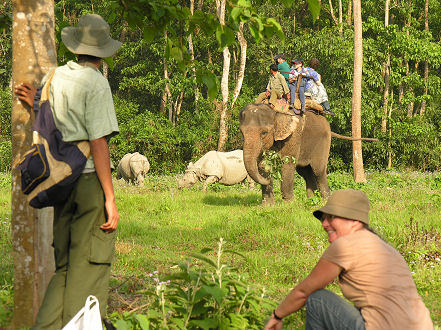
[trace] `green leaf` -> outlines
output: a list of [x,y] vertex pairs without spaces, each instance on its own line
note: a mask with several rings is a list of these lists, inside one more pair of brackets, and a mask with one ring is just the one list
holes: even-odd
[[313,23],[319,17],[320,11],[320,4],[319,0],[308,0],[308,6],[310,11],[313,18]]
[[213,74],[215,73],[210,72],[210,73],[205,74],[201,77],[202,81],[206,86],[208,90],[208,95],[210,99],[214,99],[217,96],[218,92],[218,82],[217,77]]
[[116,328],[119,330],[131,330],[132,328],[131,322],[130,322],[123,320],[117,320],[115,324]]
[[202,320],[193,320],[190,322],[189,323],[202,328],[203,329],[214,329],[218,328],[218,321],[215,319],[207,319],[209,318]]
[[[203,261],[207,263],[215,268],[217,267],[216,263],[205,255],[197,253],[190,253],[189,255],[199,260]],[[205,83],[204,77],[203,79],[204,83]],[[206,84],[208,88],[210,87]]]
[[105,64],[106,62],[110,70],[113,70],[114,68],[114,61],[113,57],[106,57],[105,59],[104,57]]
[[136,314],[135,317],[135,318],[138,322],[138,323],[142,330],[149,330],[149,321],[145,315],[140,314]]
[[217,29],[216,30],[216,36],[219,46],[220,49],[222,50],[226,47],[232,44],[235,40],[235,35],[234,31],[230,28],[226,26],[219,25]]
[[242,12],[242,9],[238,7],[234,7],[231,12],[230,16],[231,16],[233,20],[237,22]]
[[203,286],[203,289],[213,297],[219,305],[220,305],[223,299],[226,294],[226,290],[218,287],[219,286]]

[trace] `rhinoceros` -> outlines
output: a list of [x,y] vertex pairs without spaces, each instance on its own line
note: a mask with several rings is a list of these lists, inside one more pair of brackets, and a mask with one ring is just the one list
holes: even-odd
[[219,182],[225,185],[233,185],[241,182],[247,179],[250,189],[253,189],[254,185],[254,181],[249,177],[243,162],[243,150],[235,150],[230,152],[225,152],[209,151],[207,153],[194,163],[190,162],[182,179],[178,181],[178,188],[188,188],[195,184],[198,180],[203,182],[203,191],[207,191],[208,184]]
[[150,164],[145,156],[137,152],[127,154],[119,161],[117,169],[117,179],[123,178],[126,182],[131,182],[140,186],[144,186],[144,177],[150,169]]

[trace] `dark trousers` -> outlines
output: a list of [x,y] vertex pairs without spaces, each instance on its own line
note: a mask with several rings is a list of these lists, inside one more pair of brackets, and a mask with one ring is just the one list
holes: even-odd
[[[301,104],[302,109],[305,109],[305,85],[302,81],[300,84],[299,91],[299,97]],[[294,83],[290,83],[288,86],[290,90],[291,102],[291,104],[294,104],[296,95],[297,83],[298,83],[297,79]]]

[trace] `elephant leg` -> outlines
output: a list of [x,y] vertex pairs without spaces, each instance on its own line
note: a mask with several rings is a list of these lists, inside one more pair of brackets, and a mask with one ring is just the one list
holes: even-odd
[[297,167],[297,171],[304,179],[306,183],[307,198],[308,197],[309,198],[314,196],[314,191],[318,189],[317,184],[316,178],[309,164],[308,166],[302,167]]
[[293,197],[294,172],[295,166],[292,162],[288,162],[290,163],[283,164],[282,167],[282,177],[281,186],[282,196],[283,200],[290,201]]
[[207,192],[208,184],[211,184],[217,182],[219,179],[215,176],[210,176],[204,181],[203,186],[203,192]]
[[327,199],[329,196],[330,190],[327,179],[327,173],[326,169],[320,173],[316,175],[316,179],[318,184],[318,186],[322,199]]
[[273,183],[271,179],[271,183],[268,185],[261,185],[262,189],[262,204],[265,205],[272,205],[274,204],[274,200]]

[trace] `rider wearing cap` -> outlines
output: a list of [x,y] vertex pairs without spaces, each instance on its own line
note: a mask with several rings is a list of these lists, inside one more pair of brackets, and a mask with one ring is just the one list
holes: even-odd
[[289,86],[291,97],[291,104],[294,105],[299,76],[302,76],[300,83],[298,92],[301,105],[301,112],[303,113],[305,110],[305,90],[306,78],[308,74],[307,70],[303,66],[303,60],[298,58],[291,61],[293,65],[290,70],[291,74],[289,76]]

